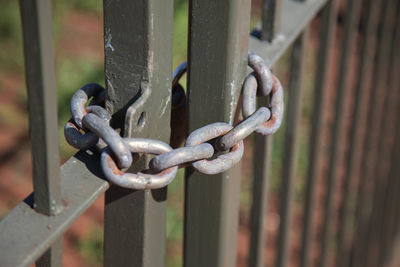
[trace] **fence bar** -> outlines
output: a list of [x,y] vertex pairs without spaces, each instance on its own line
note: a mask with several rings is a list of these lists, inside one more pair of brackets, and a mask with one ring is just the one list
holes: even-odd
[[[361,178],[365,184],[358,203],[360,210],[357,214],[359,222],[356,239],[354,257],[354,262],[355,266],[366,266],[367,262],[366,252],[368,247],[368,227],[372,204],[371,199],[368,195],[368,191],[374,189],[374,177],[370,174],[375,163],[372,159],[375,152],[377,137],[377,132],[374,127],[367,131],[364,146],[364,156],[361,167]],[[376,38],[380,41],[377,43],[376,54],[376,64],[374,65],[371,94],[369,106],[368,121],[378,122],[380,118],[382,106],[382,97],[384,97],[384,92],[385,88],[380,87],[383,83],[383,71],[386,61],[384,40],[388,40],[388,18],[390,6],[390,0],[385,0],[380,3],[381,5],[379,19],[378,34]],[[370,124],[366,124],[368,130]],[[380,92],[376,88],[381,88]],[[372,112],[371,107],[374,107]]]
[[[397,2],[393,0],[388,3],[388,12],[385,18],[383,31],[380,36],[382,44],[379,51],[382,61],[381,68],[377,70],[378,74],[375,88],[382,88],[377,96],[376,105],[376,112],[380,115],[374,121],[379,129],[379,131],[375,129],[373,139],[374,144],[372,158],[371,162],[378,163],[372,170],[372,174],[368,172],[368,175],[373,175],[375,181],[372,208],[369,219],[367,262],[367,266],[377,266],[380,254],[379,240],[382,231],[381,224],[383,218],[385,189],[387,181],[387,177],[381,173],[381,166],[385,162],[379,147],[386,141],[386,127],[388,115],[387,113],[391,100],[390,84],[387,82],[391,79],[389,75],[394,63],[393,58],[395,49],[399,47],[394,48],[395,34],[396,33],[394,28],[396,20],[400,14],[400,7]],[[386,147],[385,149],[390,149]]]
[[[111,0],[103,0],[104,16],[105,70],[107,93],[106,107],[113,113],[113,126],[122,129],[124,137],[133,136],[150,138],[168,141],[170,132],[170,118],[172,59],[173,0],[159,1],[155,0],[143,1],[133,1],[125,0],[115,3]],[[167,189],[136,191],[113,186],[106,192],[105,201],[104,247],[104,266],[139,266],[143,267],[164,266],[165,256],[166,221],[166,201]],[[131,128],[126,121],[127,108],[140,96],[143,82],[151,88],[151,94],[144,105],[136,110]],[[131,171],[135,171],[145,169],[150,158],[146,156],[135,162]]]
[[[270,174],[272,146],[273,146],[273,137],[271,136],[266,137],[257,135],[255,135],[254,140],[255,148],[253,154],[254,154],[253,171],[254,169],[252,189],[252,204],[250,214],[250,233],[249,262],[249,266],[254,267],[261,267],[265,265],[264,263],[265,259],[266,235],[264,228],[266,218],[269,182]],[[269,46],[277,35],[278,34],[281,20],[281,12],[282,0],[264,0],[262,18],[261,40],[265,40],[270,43],[264,43],[264,46]],[[268,101],[267,97],[260,97],[258,103],[264,103]]]
[[[189,2],[189,56],[188,89],[188,127],[190,132],[207,124],[220,121],[232,124],[234,121],[237,102],[246,71],[247,59],[250,12],[250,2],[238,0],[209,1],[201,0],[194,0]],[[220,174],[209,176],[186,168],[185,201],[184,265],[185,266],[235,266],[238,223],[240,185],[240,164],[230,170]]]
[[301,106],[303,86],[303,80],[305,68],[305,50],[308,34],[305,28],[305,32],[300,35],[294,44],[291,57],[291,70],[288,89],[289,95],[287,105],[287,111],[285,139],[285,147],[283,160],[284,166],[282,172],[280,210],[280,222],[278,244],[277,266],[282,267],[286,266],[287,262],[290,257],[288,252],[290,239],[290,232],[292,220],[293,192],[295,184],[297,160],[299,127],[301,115]]
[[[363,124],[359,127],[362,129],[367,129],[369,124],[368,110],[370,101],[369,96],[371,96],[373,88],[370,86],[372,79],[375,61],[375,48],[377,44],[376,33],[377,32],[380,13],[381,1],[368,0],[366,13],[365,17],[366,25],[364,29],[361,56],[356,86],[356,92],[361,95],[364,99],[362,99],[364,106],[359,108],[359,111],[355,110],[354,119],[355,121],[354,126],[355,128],[357,123]],[[356,199],[355,208],[353,212],[353,233],[350,240],[350,264],[351,266],[355,265],[357,256],[356,255],[357,246],[355,244],[356,238],[360,238],[361,228],[364,227],[363,218],[364,200],[367,188],[368,182],[366,178],[362,176],[362,161],[365,156],[363,144],[366,144],[367,133],[362,134],[359,139],[357,133],[352,131],[353,135],[352,138],[356,138],[359,143],[359,156],[353,154],[353,161],[348,163],[348,166],[346,178],[351,174],[354,175],[358,175],[359,181],[355,199]],[[358,111],[361,115],[362,119],[358,120],[359,115],[357,113]],[[358,161],[357,164],[353,164],[355,157]]]
[[[349,82],[349,71],[352,65],[352,58],[357,34],[361,8],[361,0],[349,0],[347,3],[347,8],[345,17],[344,32],[343,40],[341,46],[341,55],[339,67],[338,81],[336,95],[334,122],[332,132],[332,139],[329,160],[329,167],[327,177],[324,210],[323,226],[322,231],[322,250],[320,262],[320,267],[325,267],[327,263],[332,242],[333,223],[335,220],[335,215],[333,212],[334,195],[337,190],[336,180],[338,179],[338,172],[342,156],[341,145],[344,135],[343,124],[345,112],[344,113],[346,98],[350,96],[348,92]],[[345,187],[350,187],[350,179],[345,181]],[[343,234],[339,233],[339,238],[343,238]]]
[[[288,0],[282,0],[282,8],[281,21],[286,23],[280,24],[280,30],[278,35],[271,44],[261,40],[255,36],[250,36],[249,45],[250,50],[262,57],[268,66],[271,66],[278,61],[278,60],[288,48],[296,39],[308,24],[328,1],[328,0],[298,1]],[[258,35],[259,31],[256,29],[253,35]]]
[[[381,209],[383,209],[379,229],[381,234],[377,235],[379,240],[378,250],[379,250],[378,266],[383,266],[388,263],[387,259],[388,251],[393,246],[387,233],[390,233],[391,226],[393,223],[394,208],[397,204],[393,196],[395,190],[398,185],[397,181],[400,180],[395,175],[391,175],[390,170],[390,157],[395,149],[395,137],[396,130],[393,124],[387,123],[386,126],[386,135],[387,141],[380,146],[385,146],[383,153],[381,164],[385,165],[384,169],[380,177],[384,177],[386,181],[385,187],[382,198],[382,204]],[[399,94],[397,88],[391,86],[390,107],[388,110],[390,121],[396,122],[398,111],[399,113],[398,104]],[[391,76],[390,83],[393,83],[393,76]]]
[[[48,215],[57,215],[61,210],[60,165],[59,153],[58,130],[56,86],[52,32],[51,0],[37,1],[20,0],[20,7],[22,19],[24,42],[26,81],[28,92],[28,100],[29,122],[33,172],[33,180],[35,204],[35,209],[39,212]],[[62,266],[62,237],[49,249],[36,264],[39,266]]]
[[254,140],[255,145],[254,150],[254,154],[253,171],[254,169],[252,192],[252,204],[250,214],[250,236],[249,259],[249,267],[261,267],[265,265],[264,261],[266,241],[266,234],[264,230],[265,220],[266,222],[267,201],[269,182],[271,164],[272,142],[272,137],[266,137],[255,135]]
[[[359,176],[361,150],[362,142],[364,135],[362,131],[366,118],[365,112],[369,94],[368,79],[372,71],[374,48],[376,42],[375,35],[378,22],[377,18],[379,13],[379,1],[367,0],[366,4],[364,24],[362,35],[363,36],[361,44],[360,60],[357,71],[357,75],[356,86],[354,96],[354,107],[353,118],[350,131],[349,148],[346,157],[345,183],[342,213],[342,217],[339,228],[338,247],[337,255],[338,261],[338,266],[349,266],[350,255],[349,251],[351,248],[353,232],[353,225],[346,224],[353,219],[354,212],[351,208],[350,202],[352,198],[350,188],[352,179]],[[362,182],[360,179],[358,185],[361,189]]]
[[278,33],[280,29],[281,18],[282,8],[282,0],[264,0],[263,5],[262,19],[261,36],[261,40],[271,42],[275,38]]
[[[396,155],[396,139],[399,138],[398,130],[400,127],[400,120],[398,115],[400,112],[400,84],[398,74],[400,67],[400,51],[396,48],[400,46],[400,20],[397,19],[394,33],[395,39],[392,48],[393,55],[391,57],[393,64],[390,69],[389,87],[392,92],[392,96],[389,97],[392,105],[390,110],[391,114],[390,120],[386,120],[385,126],[386,126],[390,136],[389,142],[380,145],[383,153],[387,152],[384,158],[383,162],[385,165],[385,169],[380,172],[384,175],[388,174],[389,180],[386,185],[388,193],[387,191],[384,205],[385,209],[385,219],[382,226],[383,232],[380,238],[381,245],[379,246],[381,250],[380,263],[382,265],[387,263],[389,259],[388,255],[390,255],[390,247],[392,247],[391,236],[393,227],[395,224],[395,210],[398,202],[396,202],[397,189],[399,186],[399,179],[392,170],[391,162],[391,158]],[[393,123],[388,123],[389,121],[393,121],[397,122],[397,127],[393,127]],[[387,169],[388,173],[385,172]]]
[[[384,254],[382,257],[383,264],[387,264],[393,256],[394,249],[391,249],[396,241],[397,232],[399,228],[398,223],[398,217],[397,217],[399,208],[400,182],[398,170],[398,158],[400,155],[400,143],[399,139],[400,133],[400,117],[397,116],[397,126],[395,130],[393,150],[392,150],[390,162],[391,163],[389,175],[393,180],[393,182],[390,186],[392,191],[388,202],[389,206],[388,210],[390,213],[390,215],[383,241],[384,246],[383,250]],[[397,77],[396,85],[395,85],[394,89],[398,91],[397,94],[399,94],[400,77]],[[398,103],[397,114],[400,112],[400,103]],[[394,70],[398,71],[399,67]],[[396,100],[399,102],[400,99]]]
[[50,246],[56,242],[74,221],[87,209],[92,205],[94,201],[104,193],[108,189],[109,185],[103,178],[99,163],[99,155],[93,155],[86,152],[80,152],[68,160],[61,168],[61,186],[63,189],[63,200],[66,205],[63,210],[63,212],[56,216],[48,216],[44,214],[36,212],[33,208],[33,193],[19,204],[8,214],[0,221],[0,250],[3,254],[0,258],[0,266],[29,266],[37,260]]
[[317,59],[315,87],[312,124],[310,139],[310,155],[307,176],[305,194],[303,230],[302,241],[302,248],[300,260],[302,267],[306,267],[310,265],[309,255],[310,251],[310,247],[312,240],[312,221],[314,208],[315,190],[319,168],[321,166],[320,161],[322,154],[322,130],[326,97],[326,89],[328,82],[328,76],[330,68],[331,53],[336,24],[337,5],[336,1],[331,0],[322,11],[322,19],[320,31],[320,46]]
[[57,105],[55,75],[52,31],[51,4],[50,0],[38,1],[29,1],[21,0],[20,5],[23,25],[26,74],[26,81],[28,92],[28,100],[30,135],[32,142],[33,171],[35,198],[35,209],[38,211],[48,215],[53,215],[58,213],[61,207],[60,194],[60,178],[58,138]]

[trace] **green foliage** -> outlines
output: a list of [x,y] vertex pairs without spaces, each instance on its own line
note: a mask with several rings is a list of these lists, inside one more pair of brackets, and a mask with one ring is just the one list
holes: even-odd
[[102,229],[94,228],[90,230],[90,234],[86,237],[81,239],[78,243],[78,248],[80,252],[85,260],[88,266],[101,266],[103,261],[103,233]]
[[21,40],[20,20],[20,16],[18,6],[18,1],[10,0],[2,0],[1,4],[0,19],[0,38],[2,41],[7,40]]
[[173,55],[173,67],[175,68],[183,62],[187,60],[187,49],[188,27],[188,2],[183,0],[178,0],[180,1],[175,1],[174,6],[174,22]]

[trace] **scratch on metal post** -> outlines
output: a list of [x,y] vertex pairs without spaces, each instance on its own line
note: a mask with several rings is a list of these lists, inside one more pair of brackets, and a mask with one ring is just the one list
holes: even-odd
[[105,49],[109,48],[110,49],[112,50],[110,51],[115,51],[115,50],[111,43],[112,37],[111,32],[110,34],[110,29],[108,29],[106,30],[105,45]]
[[234,116],[235,110],[235,100],[236,102],[235,93],[235,84],[233,80],[230,84],[231,88],[230,92],[231,94],[230,110],[229,117],[229,124],[232,125],[233,123]]

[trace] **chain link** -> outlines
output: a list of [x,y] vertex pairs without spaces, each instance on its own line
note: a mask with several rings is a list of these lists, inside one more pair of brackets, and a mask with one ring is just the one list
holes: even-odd
[[[122,138],[110,125],[111,115],[104,109],[105,89],[98,84],[87,84],[75,93],[71,100],[71,110],[72,118],[66,123],[64,131],[67,142],[75,148],[84,149],[94,146],[101,150],[101,166],[104,174],[111,182],[125,188],[138,189],[153,189],[165,187],[173,180],[176,175],[178,167],[191,166],[198,171],[210,175],[226,171],[240,161],[244,152],[243,139],[255,132],[265,135],[271,135],[277,131],[282,122],[284,107],[283,89],[278,79],[265,64],[261,57],[249,52],[248,57],[248,64],[254,70],[245,79],[242,91],[242,111],[244,120],[234,127],[226,123],[218,122],[207,125],[192,132],[187,138],[184,147],[173,149],[166,143],[157,140],[138,138]],[[187,70],[187,63],[183,62],[174,72],[172,83],[173,92],[172,97],[173,109],[185,104],[185,94],[179,80]],[[132,153],[140,153],[157,155],[150,161],[148,170],[134,174],[124,172],[119,168],[128,168],[133,163]],[[256,109],[256,95],[269,96],[269,102],[267,106]],[[226,153],[215,155],[215,150]],[[208,143],[215,139],[214,146]],[[89,98],[92,98],[91,102],[87,105]]]

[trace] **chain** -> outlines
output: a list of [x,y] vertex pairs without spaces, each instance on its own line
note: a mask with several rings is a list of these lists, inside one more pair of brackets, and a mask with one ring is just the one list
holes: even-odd
[[[113,183],[125,188],[138,189],[152,189],[161,188],[168,185],[175,177],[179,167],[191,166],[199,172],[211,175],[226,171],[241,160],[244,152],[243,140],[254,132],[264,135],[270,135],[276,132],[281,125],[284,109],[283,89],[279,80],[265,64],[261,57],[249,52],[248,57],[248,65],[254,70],[245,79],[242,91],[242,112],[244,120],[234,126],[221,122],[209,124],[194,131],[187,137],[184,147],[172,149],[170,145],[158,140],[142,138],[123,138],[110,125],[111,115],[103,108],[106,92],[104,88],[96,84],[87,84],[76,92],[71,99],[70,108],[72,117],[65,125],[64,132],[67,142],[72,146],[78,149],[86,149],[95,146],[101,153],[101,167],[107,179]],[[187,70],[187,65],[185,61],[174,71],[172,86],[172,108],[176,108],[185,104],[185,94],[178,81]],[[124,172],[133,162],[132,153],[140,153],[157,155],[149,162],[149,169],[135,174]],[[269,96],[269,102],[267,106],[256,109],[256,95]],[[216,151],[227,152],[212,159]],[[214,146],[207,142],[216,138]],[[88,105],[89,98],[93,98]]]

